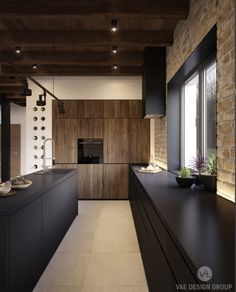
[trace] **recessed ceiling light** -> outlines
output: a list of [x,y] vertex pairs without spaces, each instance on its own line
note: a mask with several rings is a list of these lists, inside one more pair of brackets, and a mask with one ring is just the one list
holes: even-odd
[[114,32],[118,31],[117,30],[117,22],[118,24],[117,19],[112,19],[111,22],[111,30]]
[[113,64],[113,69],[116,70],[118,69],[118,65],[117,64]]
[[35,71],[37,68],[37,64],[33,64],[32,67]]
[[15,52],[16,54],[20,54],[21,52],[21,47],[20,46],[16,46],[15,48]]
[[112,48],[112,52],[113,54],[117,54],[118,50],[116,46],[113,46]]

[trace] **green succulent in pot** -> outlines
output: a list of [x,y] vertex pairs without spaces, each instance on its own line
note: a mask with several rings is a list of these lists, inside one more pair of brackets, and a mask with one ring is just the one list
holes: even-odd
[[201,173],[200,178],[200,182],[205,186],[206,190],[213,192],[217,191],[216,190],[216,185],[217,167],[217,158],[215,153],[208,157],[207,160],[205,170]]
[[200,154],[199,154],[191,160],[189,166],[191,168],[192,172],[192,174],[195,178],[195,184],[197,185],[201,184],[200,183],[199,175],[201,175],[202,171],[203,173],[206,167],[207,159],[204,155]]
[[190,188],[193,184],[195,179],[191,175],[191,171],[190,169],[186,167],[182,167],[179,172],[179,176],[176,176],[176,180],[180,187],[183,188]]

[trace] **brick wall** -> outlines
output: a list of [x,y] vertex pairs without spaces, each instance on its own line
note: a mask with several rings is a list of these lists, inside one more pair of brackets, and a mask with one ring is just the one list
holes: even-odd
[[[234,138],[235,134],[235,38],[235,0],[191,0],[189,17],[183,21],[179,21],[174,34],[174,41],[173,46],[167,49],[167,82],[171,79],[188,57],[198,45],[203,38],[209,31],[213,25],[217,23],[217,150],[218,164],[217,187],[217,193],[234,201],[235,185],[235,142]],[[155,157],[159,164],[165,167],[167,166],[167,123],[166,118],[155,120],[155,126],[154,145]]]

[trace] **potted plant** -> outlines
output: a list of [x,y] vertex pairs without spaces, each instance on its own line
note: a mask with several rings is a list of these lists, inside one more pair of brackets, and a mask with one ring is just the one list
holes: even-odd
[[181,168],[179,172],[179,176],[176,176],[176,180],[180,187],[183,188],[189,188],[193,185],[195,178],[191,176],[191,170],[189,168],[185,167],[184,167],[182,168]]
[[204,172],[201,173],[200,178],[200,182],[205,186],[206,190],[214,192],[216,191],[216,185],[217,167],[217,161],[216,154],[212,154],[209,158],[207,158],[206,166]]
[[198,154],[196,158],[194,158],[190,161],[190,165],[189,165],[192,171],[192,176],[196,177],[195,178],[195,184],[198,185],[200,184],[200,180],[199,177],[204,170],[205,170],[206,166],[207,160],[202,154]]

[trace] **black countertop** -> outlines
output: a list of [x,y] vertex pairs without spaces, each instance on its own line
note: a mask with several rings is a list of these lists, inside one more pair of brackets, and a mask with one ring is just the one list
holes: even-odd
[[141,183],[153,206],[160,217],[167,230],[186,260],[191,270],[195,273],[198,268],[202,266],[207,266],[211,268],[213,272],[212,283],[222,283],[220,284],[234,283],[235,269],[235,240],[234,209],[234,203],[227,200],[215,194],[210,193],[199,187],[195,187],[192,189],[180,189],[175,179],[175,175],[167,171],[163,171],[155,174],[137,173],[133,167],[135,174]]
[[13,196],[0,198],[0,214],[7,212],[13,212],[19,208],[20,208],[27,204],[31,201],[35,199],[39,196],[55,186],[57,184],[61,182],[77,172],[77,169],[63,169],[63,173],[49,174],[39,174],[35,173],[24,176],[29,180],[32,181],[32,185],[26,189],[16,190],[16,192]]

